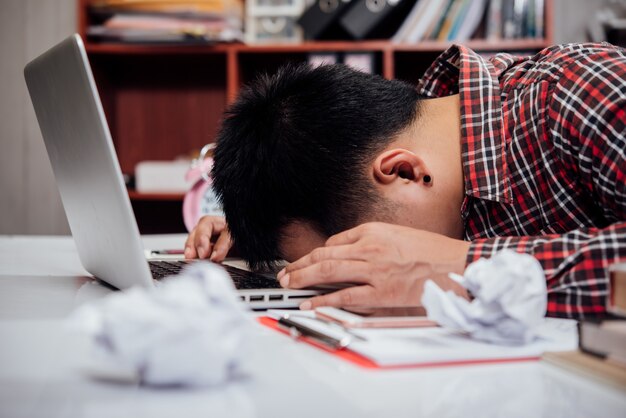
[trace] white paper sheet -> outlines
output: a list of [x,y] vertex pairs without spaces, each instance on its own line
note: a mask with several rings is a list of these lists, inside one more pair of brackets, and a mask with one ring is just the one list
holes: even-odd
[[469,265],[463,276],[456,279],[473,294],[474,298],[471,302],[466,300],[450,291],[445,292],[432,281],[426,281],[422,301],[423,306],[427,309],[428,317],[449,330],[466,332],[474,338],[499,344],[518,345],[530,343],[537,337],[537,330],[546,313],[547,301],[546,279],[541,266],[535,258],[526,254],[521,254],[505,249],[489,259],[481,259]]

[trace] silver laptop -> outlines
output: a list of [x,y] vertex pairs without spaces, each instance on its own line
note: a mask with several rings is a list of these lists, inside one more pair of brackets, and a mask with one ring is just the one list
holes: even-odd
[[[183,261],[147,260],[103,110],[82,40],[76,33],[26,65],[24,72],[26,81],[73,236],[84,268],[96,277],[119,289],[124,289],[134,286],[154,286],[154,271],[163,274],[174,273],[182,267]],[[253,273],[225,265],[243,299],[254,309],[296,307],[304,299],[320,293],[320,290],[289,290],[280,288],[274,276]]]

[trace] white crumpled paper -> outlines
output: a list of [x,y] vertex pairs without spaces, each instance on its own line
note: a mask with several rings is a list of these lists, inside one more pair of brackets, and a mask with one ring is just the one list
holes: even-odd
[[238,296],[230,278],[221,267],[207,263],[194,263],[179,275],[164,279],[159,286],[152,289],[134,288],[124,292],[116,292],[94,303],[83,305],[70,318],[71,328],[87,335],[92,342],[92,358],[89,364],[89,371],[97,377],[119,380],[131,380],[151,385],[207,386],[222,383],[241,372],[241,364],[252,322]]
[[530,255],[516,253],[510,250],[502,250],[489,259],[481,259],[469,265],[465,271],[464,276],[452,277],[472,293],[474,298],[471,302],[459,297],[451,291],[445,292],[429,279],[425,284],[422,302],[427,311],[428,318],[435,321],[445,328],[469,333],[473,338],[500,344],[520,345],[531,341],[537,336],[537,327],[542,323],[547,307],[547,292],[545,275],[539,262]]

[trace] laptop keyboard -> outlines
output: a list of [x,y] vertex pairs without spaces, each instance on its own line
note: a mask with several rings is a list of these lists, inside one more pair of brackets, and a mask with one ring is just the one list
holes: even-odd
[[[281,287],[277,280],[271,276],[267,276],[223,264],[221,266],[227,271],[234,283],[237,289],[280,289]],[[151,272],[154,279],[158,280],[165,277],[178,274],[190,262],[181,260],[179,261],[159,261],[153,260],[149,262]]]

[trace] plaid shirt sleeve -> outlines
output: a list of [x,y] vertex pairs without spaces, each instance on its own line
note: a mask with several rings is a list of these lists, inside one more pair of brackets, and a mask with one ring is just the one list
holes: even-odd
[[[547,138],[553,142],[562,169],[570,172],[576,180],[572,187],[583,188],[589,197],[597,202],[607,224],[579,228],[563,234],[483,238],[473,239],[467,259],[468,263],[506,248],[531,254],[539,260],[546,274],[548,289],[548,315],[579,318],[602,315],[605,311],[608,288],[607,268],[611,264],[626,259],[626,82],[626,68],[623,55],[608,53],[600,57],[589,56],[562,69],[559,81],[555,86],[547,111]],[[566,209],[575,209],[578,202],[566,200],[560,203]]]

